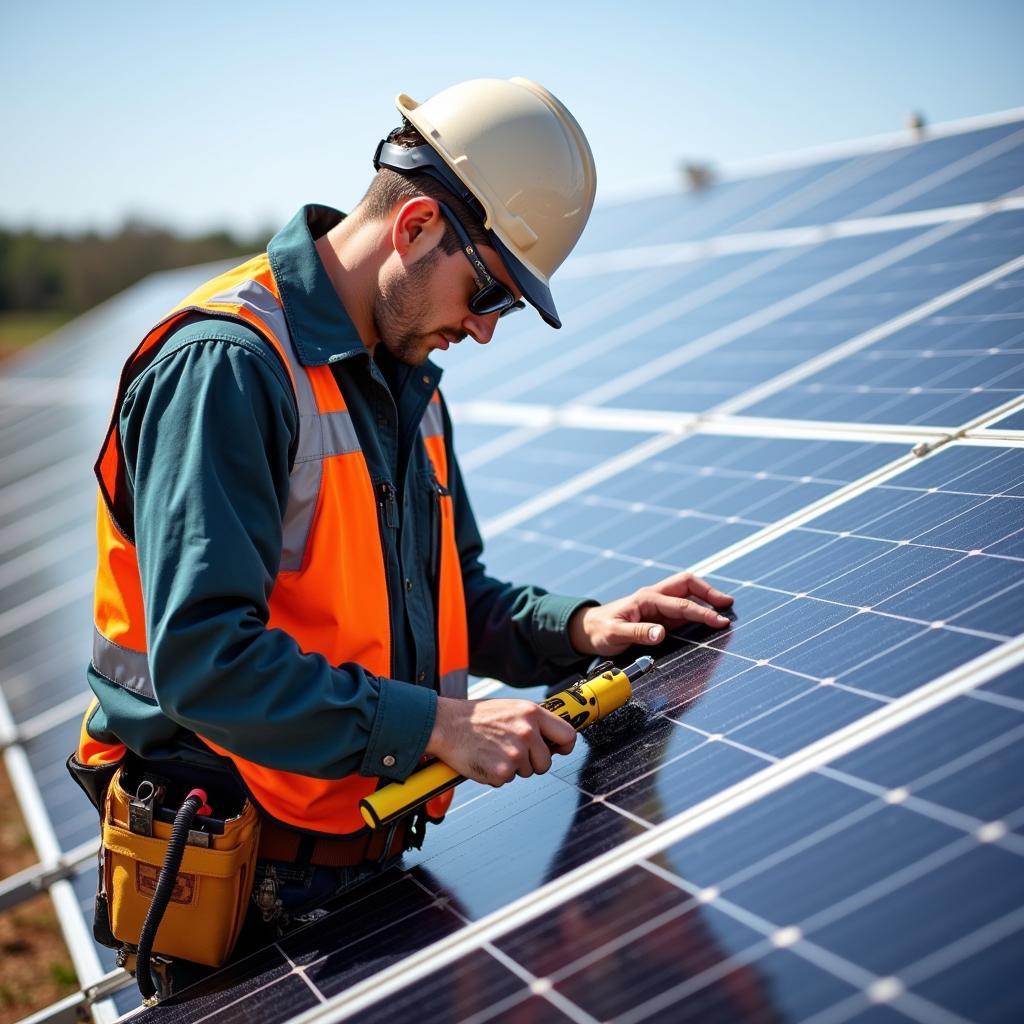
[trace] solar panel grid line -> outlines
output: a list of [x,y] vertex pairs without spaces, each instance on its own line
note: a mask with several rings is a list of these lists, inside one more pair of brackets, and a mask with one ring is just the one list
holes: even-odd
[[[484,538],[492,538],[565,500],[674,445],[684,437],[699,433],[714,434],[720,432],[729,436],[746,436],[813,437],[813,432],[779,422],[774,426],[772,434],[765,435],[765,428],[773,423],[756,420],[748,425],[745,421],[716,418],[705,427],[702,417],[693,417],[671,434],[659,435],[570,479],[557,487],[537,495],[482,524]],[[935,436],[942,441],[951,439],[948,433],[937,431],[916,431],[907,439],[907,428],[893,429],[850,425],[848,429],[839,424],[830,433],[849,440],[920,440],[922,433]],[[807,518],[831,507],[824,502],[838,502],[850,496],[852,490],[879,481],[883,474],[899,472],[914,460],[909,452],[906,456],[842,488],[830,497],[810,505],[801,513]],[[715,555],[716,562],[745,550],[754,538],[747,538]],[[780,520],[769,528],[772,536],[798,521],[791,516]],[[703,561],[694,571],[706,571],[707,567]]]
[[490,539],[530,517],[588,488],[606,480],[618,473],[678,443],[679,435],[660,435],[642,442],[623,453],[575,476],[564,483],[511,509],[506,513],[481,524],[481,533],[485,539]]
[[79,718],[85,711],[91,698],[86,692],[68,698],[28,719],[15,726],[15,741],[22,744],[37,738],[53,728],[68,721]]
[[1007,695],[984,691],[977,690],[971,692],[968,696],[975,700],[978,700],[984,703],[989,703],[1009,709],[1024,712],[1024,700],[1020,700]]
[[81,442],[81,427],[77,424],[71,424],[58,432],[41,437],[21,447],[13,454],[0,458],[0,472],[3,482],[0,486],[7,487],[6,481],[19,472],[30,471],[42,461],[47,461],[49,456],[56,452],[63,452],[76,447],[75,442]]
[[925,194],[937,185],[944,183],[984,163],[993,157],[1009,151],[1024,141],[1024,129],[1008,135],[941,168],[898,191],[893,193],[858,211],[860,216],[871,216],[884,214],[910,200]]
[[698,241],[630,246],[576,257],[574,262],[566,264],[567,278],[582,278],[604,273],[651,270],[725,256],[813,246],[836,240],[936,226],[961,221],[978,220],[996,214],[1024,209],[1024,196],[1012,194],[1000,198],[917,211],[866,217],[853,217],[816,225],[719,235]]
[[[640,281],[629,279],[603,290],[596,296],[579,303],[574,312],[572,325],[574,332],[593,324],[599,324],[609,316],[648,294],[656,292],[664,286],[664,281],[654,274],[646,276]],[[476,380],[492,371],[492,367],[488,361],[478,360],[474,363],[464,362],[459,366],[460,386],[468,392]],[[529,336],[529,327],[525,331]]]
[[[991,823],[959,811],[952,810],[934,802],[903,792],[898,793],[856,778],[846,773],[825,767],[819,770],[819,774],[851,786],[912,811],[962,832],[976,840],[991,842],[1020,856],[1024,856],[1024,838],[1005,831],[1006,827],[1002,822],[997,830],[990,828]],[[986,746],[988,752],[999,751],[1007,745],[994,743]],[[971,765],[971,760],[963,760],[964,765]],[[1019,738],[1020,732],[1016,731],[1014,737]]]
[[74,553],[89,550],[95,539],[95,531],[79,528],[73,528],[66,534],[59,535],[44,542],[38,546],[9,559],[0,566],[0,590],[12,586],[39,571],[57,565]]
[[507,425],[522,432],[510,431],[460,457],[460,465],[465,469],[494,459],[494,452],[502,454],[529,443],[545,433],[558,427],[567,427],[585,430],[614,430],[629,433],[683,433],[703,420],[702,414],[598,407],[541,405],[493,401],[479,401],[470,403],[457,403],[450,407],[454,425],[471,424],[496,426]]
[[[906,442],[912,448],[922,441],[947,442],[957,438],[959,431],[953,432],[948,428],[922,424],[913,426],[900,423],[869,423],[805,419],[791,420],[740,414],[714,412],[699,414],[698,431],[741,436],[773,437],[803,439],[821,439],[834,437],[838,439],[868,442],[887,441]],[[637,410],[638,417],[645,413]]]
[[528,444],[547,433],[550,428],[546,426],[524,426],[498,437],[460,458],[460,467],[464,473],[470,473],[481,467],[499,459],[510,451]]
[[[962,434],[970,435],[980,431],[985,432],[979,436],[991,438],[999,435],[998,421],[1010,414],[1024,410],[1024,397],[1018,396],[964,425],[961,429]],[[1009,440],[1019,440],[1021,430],[1002,428]]]
[[[521,964],[490,943],[484,943],[480,948],[494,958],[526,985],[530,993],[541,996],[577,1024],[601,1024],[597,1020],[576,1004],[557,991],[548,983],[539,979]],[[471,919],[461,912],[458,907],[450,906],[451,912],[462,921],[464,926],[471,924]],[[412,881],[429,897],[434,898],[436,894],[422,884],[419,879],[413,877]],[[496,1008],[492,1007],[478,1015],[484,1019],[492,1019],[496,1014]],[[514,1005],[520,1000],[515,1000],[508,1005]],[[465,1020],[460,1024],[469,1024]]]
[[781,222],[843,192],[901,158],[904,154],[895,149],[866,155],[841,163],[831,171],[792,194],[786,195],[758,211],[750,214],[731,228],[732,233],[769,230]]
[[[829,495],[777,521],[760,532],[742,539],[734,544],[720,550],[694,564],[692,569],[698,576],[713,572],[739,557],[761,547],[780,536],[800,527],[828,511],[843,505],[875,486],[886,483],[910,467],[947,449],[941,446],[921,456],[909,453]],[[974,444],[978,446],[986,443],[987,439],[974,439],[970,442],[961,439],[956,441],[957,445]]]
[[936,313],[954,303],[994,283],[1024,267],[1024,256],[1009,261],[994,269],[982,274],[886,322],[864,332],[745,392],[720,404],[714,409],[719,415],[730,414],[748,407],[805,379],[854,353],[858,352],[883,339]]
[[29,624],[57,609],[62,608],[83,600],[91,593],[95,580],[95,573],[91,572],[60,584],[0,614],[0,638],[8,636]]
[[1024,908],[1019,908],[966,937],[958,943],[937,951],[932,955],[905,969],[902,973],[908,985],[914,985],[947,969],[954,966],[973,953],[980,952],[990,947],[1002,939],[1012,936],[1024,927]]
[[670,818],[640,835],[473,923],[451,937],[440,940],[404,960],[355,985],[326,1003],[296,1018],[293,1024],[343,1020],[469,952],[546,912],[628,867],[655,855],[684,838],[883,735],[1024,662],[1024,639],[1016,639],[961,665],[895,701],[784,758],[710,798]]
[[722,169],[723,181],[823,162],[830,158],[853,157],[880,153],[893,149],[909,148],[925,142],[966,134],[988,128],[997,127],[1024,120],[1024,106],[927,125],[919,136],[904,130],[840,141],[764,157],[757,157],[731,162]]
[[37,505],[43,499],[67,487],[70,474],[82,468],[80,458],[77,454],[25,475],[15,483],[0,486],[0,516],[6,515],[28,505]]
[[[673,300],[654,307],[632,319],[627,327],[618,325],[599,333],[587,342],[544,360],[543,364],[519,374],[506,386],[502,387],[497,397],[507,400],[521,394],[536,383],[553,375],[564,374],[609,350],[626,343],[672,321],[686,313],[746,285],[795,259],[799,253],[784,250],[771,252],[760,259],[729,272],[692,291],[687,291]],[[575,404],[589,404],[581,400]]]
[[945,223],[896,245],[845,270],[774,302],[764,308],[709,332],[701,337],[644,364],[612,381],[587,391],[577,399],[580,404],[600,404],[666,374],[695,359],[757,330],[774,323],[780,319],[927,248],[964,229],[971,221]]
[[[796,928],[791,937],[777,924],[721,896],[716,896],[712,902],[718,909],[763,935],[768,943],[752,947],[740,962],[749,963],[754,949],[760,953],[771,947],[786,949],[859,990],[869,991],[888,980],[806,938]],[[660,1010],[667,1009],[686,995],[704,986],[709,981],[733,971],[738,964],[735,957],[724,958],[707,977],[690,979],[661,993],[617,1019],[617,1024],[638,1024]],[[898,1006],[910,1016],[924,1024],[943,1021],[964,1021],[936,1004],[915,994],[901,993],[893,998],[884,1000]],[[666,869],[648,861],[639,866],[695,898],[699,898],[700,890]]]
[[[48,503],[47,507],[32,518],[24,519],[0,529],[0,553],[4,553],[22,544],[38,540],[47,534],[63,529],[76,520],[80,522],[84,519],[81,494],[72,494],[64,498],[56,497]],[[17,488],[16,482],[10,486]]]

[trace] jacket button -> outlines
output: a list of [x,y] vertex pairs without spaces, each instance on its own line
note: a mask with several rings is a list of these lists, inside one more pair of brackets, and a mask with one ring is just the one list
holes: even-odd
[[424,682],[426,677],[425,671],[420,671],[417,676],[417,682]]
[[384,766],[389,768],[394,767],[396,763],[396,759],[394,755],[389,754],[382,757],[382,762]]
[[405,585],[407,592],[411,592],[413,589],[413,584],[410,578],[405,578]]

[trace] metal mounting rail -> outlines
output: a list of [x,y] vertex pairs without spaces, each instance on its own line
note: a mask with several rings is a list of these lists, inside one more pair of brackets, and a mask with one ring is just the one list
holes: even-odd
[[[94,990],[108,975],[100,961],[90,929],[81,912],[77,895],[67,877],[59,877],[47,886],[81,989],[78,1006],[88,1009],[95,1024],[112,1024],[119,1015],[113,1003],[105,997],[89,997],[88,993]],[[46,811],[42,797],[5,697],[0,690],[0,745],[11,783],[42,866],[49,867],[59,864],[64,856]],[[40,1012],[46,1014],[64,1003]]]

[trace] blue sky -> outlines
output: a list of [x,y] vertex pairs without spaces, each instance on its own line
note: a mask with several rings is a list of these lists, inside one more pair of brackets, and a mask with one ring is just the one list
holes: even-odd
[[375,143],[398,119],[392,100],[399,91],[421,99],[461,78],[524,75],[544,83],[572,109],[591,140],[598,166],[599,200],[673,185],[680,160],[692,158],[722,163],[896,130],[912,108],[939,122],[1024,105],[1024,3],[936,0],[633,2],[406,3],[179,1],[172,4],[8,0],[0,8],[0,97],[5,155],[0,172],[0,224],[109,229],[131,213],[187,230],[221,226],[250,231],[278,226],[307,200],[351,208],[368,182]]

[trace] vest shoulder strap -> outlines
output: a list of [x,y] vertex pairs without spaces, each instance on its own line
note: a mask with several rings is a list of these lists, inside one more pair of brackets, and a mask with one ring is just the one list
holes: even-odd
[[215,341],[226,341],[235,343],[254,351],[268,355],[270,362],[283,385],[294,398],[294,390],[287,370],[275,346],[254,327],[229,317],[220,317],[210,313],[196,313],[170,332],[159,347],[160,353],[192,342]]

